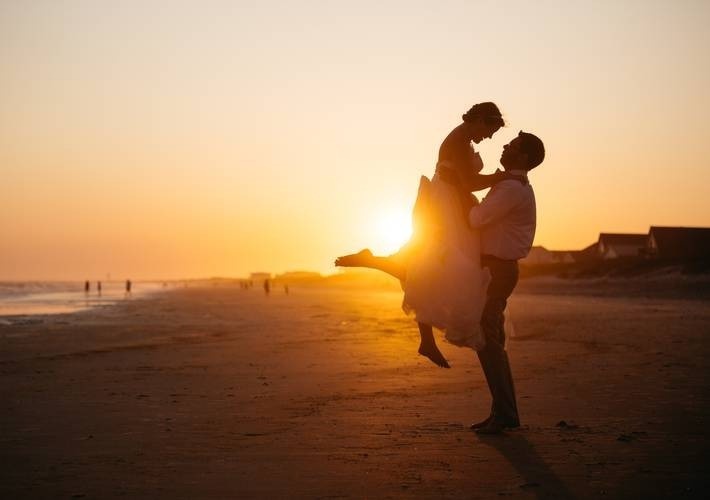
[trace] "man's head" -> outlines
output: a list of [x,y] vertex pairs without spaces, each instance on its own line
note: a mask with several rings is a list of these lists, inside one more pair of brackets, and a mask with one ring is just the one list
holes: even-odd
[[520,131],[517,137],[508,144],[504,146],[500,161],[501,165],[508,171],[513,170],[524,170],[529,171],[541,164],[545,156],[545,152],[544,145],[538,137],[532,134]]

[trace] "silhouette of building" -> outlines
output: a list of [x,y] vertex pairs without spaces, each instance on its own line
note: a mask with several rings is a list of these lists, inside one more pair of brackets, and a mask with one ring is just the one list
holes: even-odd
[[572,257],[576,263],[582,263],[594,261],[599,259],[598,242],[595,242],[581,250],[571,252]]
[[521,264],[531,266],[537,265],[550,264],[554,262],[553,253],[545,248],[544,246],[533,246],[530,250],[527,256],[520,261]]
[[533,246],[525,258],[520,261],[522,265],[533,266],[551,264],[566,264],[575,262],[574,255],[573,257],[574,251],[562,250],[549,250],[542,246]]
[[710,260],[710,228],[680,227],[669,227],[651,226],[648,234],[644,253],[651,257],[667,260],[687,261],[694,260]]
[[562,263],[566,264],[575,262],[573,255],[574,251],[564,250],[557,250],[552,252],[554,261],[557,263]]
[[597,245],[597,251],[598,257],[605,260],[623,257],[635,257],[642,254],[647,245],[648,234],[642,234],[604,233],[600,233]]

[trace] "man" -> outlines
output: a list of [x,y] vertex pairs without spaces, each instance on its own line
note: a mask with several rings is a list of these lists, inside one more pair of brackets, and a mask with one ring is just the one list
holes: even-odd
[[518,260],[526,256],[531,248],[536,228],[536,209],[534,192],[527,179],[527,173],[543,161],[545,154],[544,145],[538,137],[521,131],[516,138],[504,147],[500,162],[506,172],[520,178],[504,180],[495,185],[481,204],[472,208],[469,213],[469,225],[481,232],[481,265],[489,269],[492,275],[481,320],[481,325],[486,342],[485,348],[477,353],[488,384],[492,399],[491,415],[483,421],[472,425],[472,429],[481,434],[499,434],[506,428],[514,428],[520,425],[511,370],[505,346],[504,319],[503,314],[507,301],[518,281]]

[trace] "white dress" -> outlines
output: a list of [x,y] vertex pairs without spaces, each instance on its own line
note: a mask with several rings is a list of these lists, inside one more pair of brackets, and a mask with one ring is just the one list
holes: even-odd
[[443,331],[447,340],[454,345],[481,350],[485,344],[480,322],[490,276],[488,269],[480,267],[480,234],[469,227],[455,187],[435,174],[431,181],[426,177],[422,176],[414,209],[414,235],[404,250],[407,272],[402,284],[404,291],[403,310],[408,314],[414,314],[418,322],[430,325]]

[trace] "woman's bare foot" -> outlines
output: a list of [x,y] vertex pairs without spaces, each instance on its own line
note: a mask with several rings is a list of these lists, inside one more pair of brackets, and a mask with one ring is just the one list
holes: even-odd
[[436,345],[423,341],[418,349],[418,353],[428,358],[437,365],[443,368],[450,368],[450,366],[445,358]]
[[368,249],[364,249],[357,253],[338,257],[335,261],[335,266],[346,267],[367,267],[371,264],[373,257],[372,252]]
[[418,323],[418,327],[420,332],[421,338],[420,346],[418,350],[418,353],[428,358],[437,365],[443,368],[450,368],[450,366],[438,348],[433,333],[433,328],[429,325],[419,322]]

